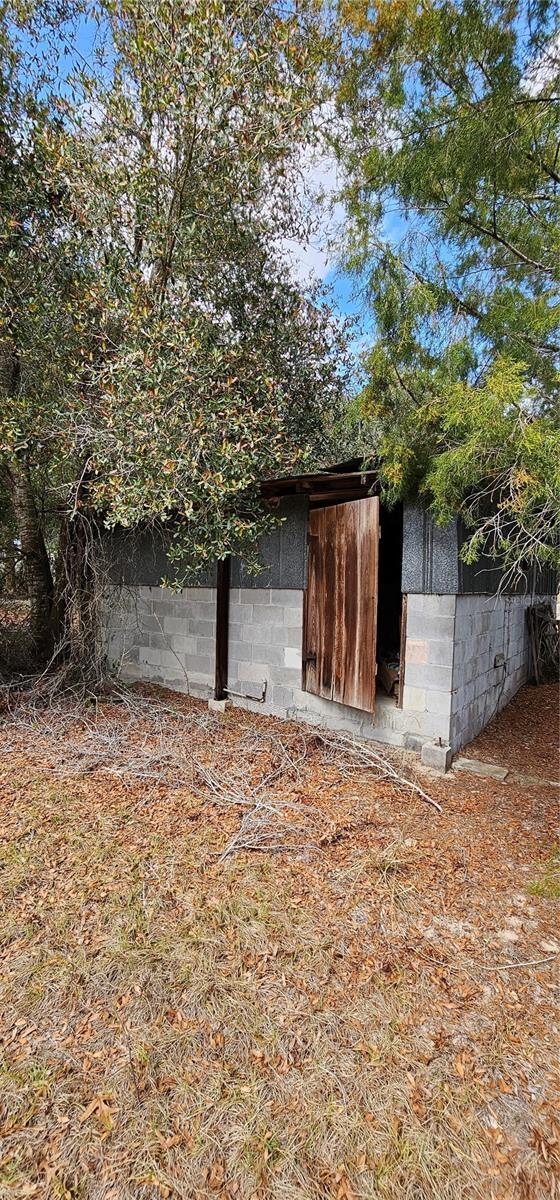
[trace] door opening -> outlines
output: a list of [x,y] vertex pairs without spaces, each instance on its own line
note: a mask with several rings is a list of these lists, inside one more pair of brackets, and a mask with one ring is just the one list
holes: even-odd
[[381,504],[380,516],[379,571],[377,633],[377,685],[384,692],[398,700],[404,676],[404,662],[401,663],[403,598],[401,588],[403,541],[403,507],[400,503],[391,508]]

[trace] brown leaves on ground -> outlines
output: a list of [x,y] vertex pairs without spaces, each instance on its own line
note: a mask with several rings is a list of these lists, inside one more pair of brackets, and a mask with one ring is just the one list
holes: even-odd
[[[182,737],[207,769],[207,778],[173,779],[173,756],[161,759],[163,781],[146,772],[149,731],[129,728],[130,754],[147,779],[127,775],[122,706],[107,701],[98,715],[117,773],[96,762],[86,720],[66,718],[56,750],[39,723],[26,727],[18,745],[12,723],[0,743],[2,838],[0,845],[1,933],[0,1196],[66,1200],[213,1200],[467,1200],[539,1200],[560,1194],[557,1052],[557,902],[529,891],[557,837],[557,793],[543,786],[533,789],[465,776],[419,780],[444,808],[441,816],[395,783],[329,758],[294,726],[236,711],[211,721],[201,703],[161,694],[175,739],[172,710],[188,716]],[[247,811],[236,796],[269,778],[268,800],[283,800],[282,818],[318,832],[317,847],[291,853],[248,852],[220,861]],[[81,734],[88,741],[82,769],[72,768]],[[274,741],[288,747],[288,764]],[[526,759],[526,775],[539,773]],[[221,796],[216,780],[229,782]]]

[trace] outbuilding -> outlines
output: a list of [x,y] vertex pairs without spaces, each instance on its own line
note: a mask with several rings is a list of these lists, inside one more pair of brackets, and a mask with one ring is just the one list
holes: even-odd
[[445,769],[453,752],[472,739],[513,696],[527,678],[529,656],[526,614],[528,606],[552,600],[555,588],[551,572],[534,572],[508,589],[500,588],[500,570],[493,559],[467,566],[460,554],[466,535],[459,519],[439,528],[422,505],[407,502],[390,509],[381,502],[376,475],[356,461],[318,472],[268,481],[260,485],[263,498],[283,520],[261,543],[262,572],[252,576],[238,558],[219,563],[203,576],[176,590],[159,585],[170,573],[163,536],[114,530],[105,540],[112,587],[106,619],[108,654],[127,680],[143,680],[204,697],[230,700],[253,710],[327,726],[381,742],[421,751],[425,762]]

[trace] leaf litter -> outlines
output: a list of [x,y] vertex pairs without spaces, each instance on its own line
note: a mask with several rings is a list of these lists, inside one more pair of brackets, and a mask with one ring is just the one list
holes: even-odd
[[468,1197],[531,1200],[560,1194],[556,1056],[557,903],[529,890],[552,851],[557,817],[555,793],[471,778],[422,776],[409,755],[383,753],[372,770],[369,757],[379,751],[327,733],[236,710],[221,718],[190,698],[147,689],[112,694],[90,705],[7,710],[0,735],[2,1016],[0,1196],[144,1199],[160,1196],[340,1200],[362,1197],[444,1200]]

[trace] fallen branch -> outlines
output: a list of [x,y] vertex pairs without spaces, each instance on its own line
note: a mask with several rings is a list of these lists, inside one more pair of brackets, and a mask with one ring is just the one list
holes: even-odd
[[[419,784],[398,772],[388,758],[368,745],[345,736],[315,731],[314,737],[327,748],[331,748],[339,756],[345,757],[354,766],[358,769],[374,770],[379,778],[386,778],[398,786],[410,789],[424,801],[441,813],[442,809],[439,803],[432,798]],[[337,765],[339,760],[337,756]]]
[[432,965],[437,965],[446,969],[457,971],[462,971],[468,974],[471,968],[475,967],[482,971],[491,972],[518,969],[522,969],[546,964],[555,960],[560,952],[555,953],[546,957],[536,960],[519,961],[505,964],[493,964],[487,965],[474,960],[470,963],[468,967],[461,964],[454,964],[437,959],[422,953],[419,949],[413,951],[421,958]]

